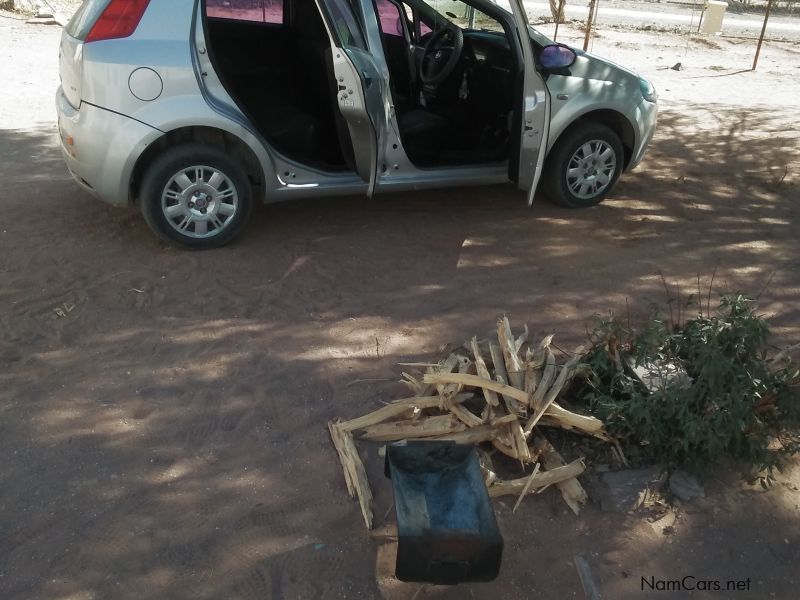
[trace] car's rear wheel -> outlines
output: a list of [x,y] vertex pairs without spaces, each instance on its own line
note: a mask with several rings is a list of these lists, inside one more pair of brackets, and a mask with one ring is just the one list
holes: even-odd
[[617,135],[609,128],[599,123],[576,127],[564,134],[548,156],[542,178],[542,185],[546,196],[557,204],[572,208],[588,207],[598,204],[611,192],[622,171],[624,159],[623,147]]
[[232,241],[241,231],[246,223],[252,208],[252,192],[247,176],[243,169],[219,148],[197,144],[188,144],[169,148],[154,161],[145,172],[140,191],[140,205],[145,220],[156,235],[165,241],[196,249],[219,247]]

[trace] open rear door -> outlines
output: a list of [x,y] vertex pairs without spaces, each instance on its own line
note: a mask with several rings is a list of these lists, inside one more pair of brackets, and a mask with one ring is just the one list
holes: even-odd
[[[541,176],[546,150],[550,120],[550,96],[544,80],[536,69],[535,59],[528,26],[529,20],[522,0],[509,0],[515,21],[524,61],[524,79],[521,102],[522,113],[518,163],[518,174],[517,181],[519,188],[528,191],[528,205],[532,205],[534,196]],[[512,161],[516,158],[512,156]]]
[[347,124],[354,152],[354,161],[358,175],[369,184],[367,194],[371,198],[376,188],[380,168],[384,164],[386,123],[386,89],[388,84],[385,75],[368,49],[364,34],[348,0],[316,0],[325,19],[332,45],[333,66],[337,87],[337,106]]

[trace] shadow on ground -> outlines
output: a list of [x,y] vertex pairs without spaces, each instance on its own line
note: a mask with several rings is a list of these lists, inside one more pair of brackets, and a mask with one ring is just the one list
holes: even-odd
[[[364,530],[357,507],[349,500],[324,425],[329,418],[354,416],[404,392],[395,384],[400,360],[430,360],[442,344],[489,333],[498,314],[507,313],[517,326],[527,321],[537,335],[553,331],[564,346],[581,341],[587,317],[608,310],[641,314],[664,299],[662,275],[688,296],[716,272],[716,286],[762,292],[762,308],[772,315],[779,343],[798,342],[798,154],[800,139],[780,128],[769,112],[713,107],[687,114],[675,109],[662,115],[657,139],[644,165],[621,180],[613,199],[594,209],[570,212],[540,202],[529,212],[522,195],[507,186],[393,195],[380,200],[334,199],[264,207],[237,244],[214,252],[186,252],[164,247],[151,236],[135,210],[102,206],[67,180],[52,131],[0,131],[3,221],[0,236],[0,453],[6,460],[0,476],[0,589],[4,598],[412,598],[482,598],[563,597],[581,594],[572,556],[586,552],[612,598],[640,597],[639,576],[751,577],[762,582],[759,597],[790,598],[798,553],[796,473],[763,495],[737,483],[719,487],[715,501],[688,507],[671,537],[639,519],[604,514],[591,507],[579,520],[565,510],[555,492],[527,501],[512,518],[509,503],[497,504],[507,544],[502,579],[497,585],[450,589],[404,585],[380,589],[375,580],[375,543]],[[379,526],[392,503],[374,448],[365,446]]]

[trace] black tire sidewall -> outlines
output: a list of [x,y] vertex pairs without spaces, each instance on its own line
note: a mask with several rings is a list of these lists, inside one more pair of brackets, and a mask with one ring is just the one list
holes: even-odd
[[[152,162],[145,172],[140,189],[139,202],[143,216],[148,225],[159,238],[168,243],[190,249],[207,249],[220,247],[232,241],[244,229],[252,210],[252,190],[246,174],[242,168],[221,149],[213,146],[198,144],[186,144],[168,148]],[[182,169],[194,165],[202,165],[217,169],[225,175],[235,187],[238,198],[238,208],[233,222],[226,226],[220,234],[207,238],[194,238],[183,235],[171,226],[161,208],[161,197],[168,180]]]
[[[579,125],[563,134],[556,144],[545,162],[545,168],[542,178],[543,190],[548,199],[561,206],[572,208],[584,208],[599,204],[614,188],[622,172],[625,157],[622,144],[618,136],[609,128],[600,124],[593,123],[588,125]],[[579,198],[573,195],[567,184],[566,175],[570,160],[578,148],[585,143],[594,140],[601,140],[609,144],[616,154],[616,167],[610,184],[603,192],[589,199]]]

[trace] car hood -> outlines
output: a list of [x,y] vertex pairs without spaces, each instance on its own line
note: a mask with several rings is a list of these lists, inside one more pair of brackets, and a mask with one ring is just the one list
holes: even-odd
[[637,73],[604,58],[573,48],[577,56],[575,63],[569,68],[570,74],[574,77],[599,80],[610,81],[621,83],[625,80],[633,80],[637,82],[641,77]]

